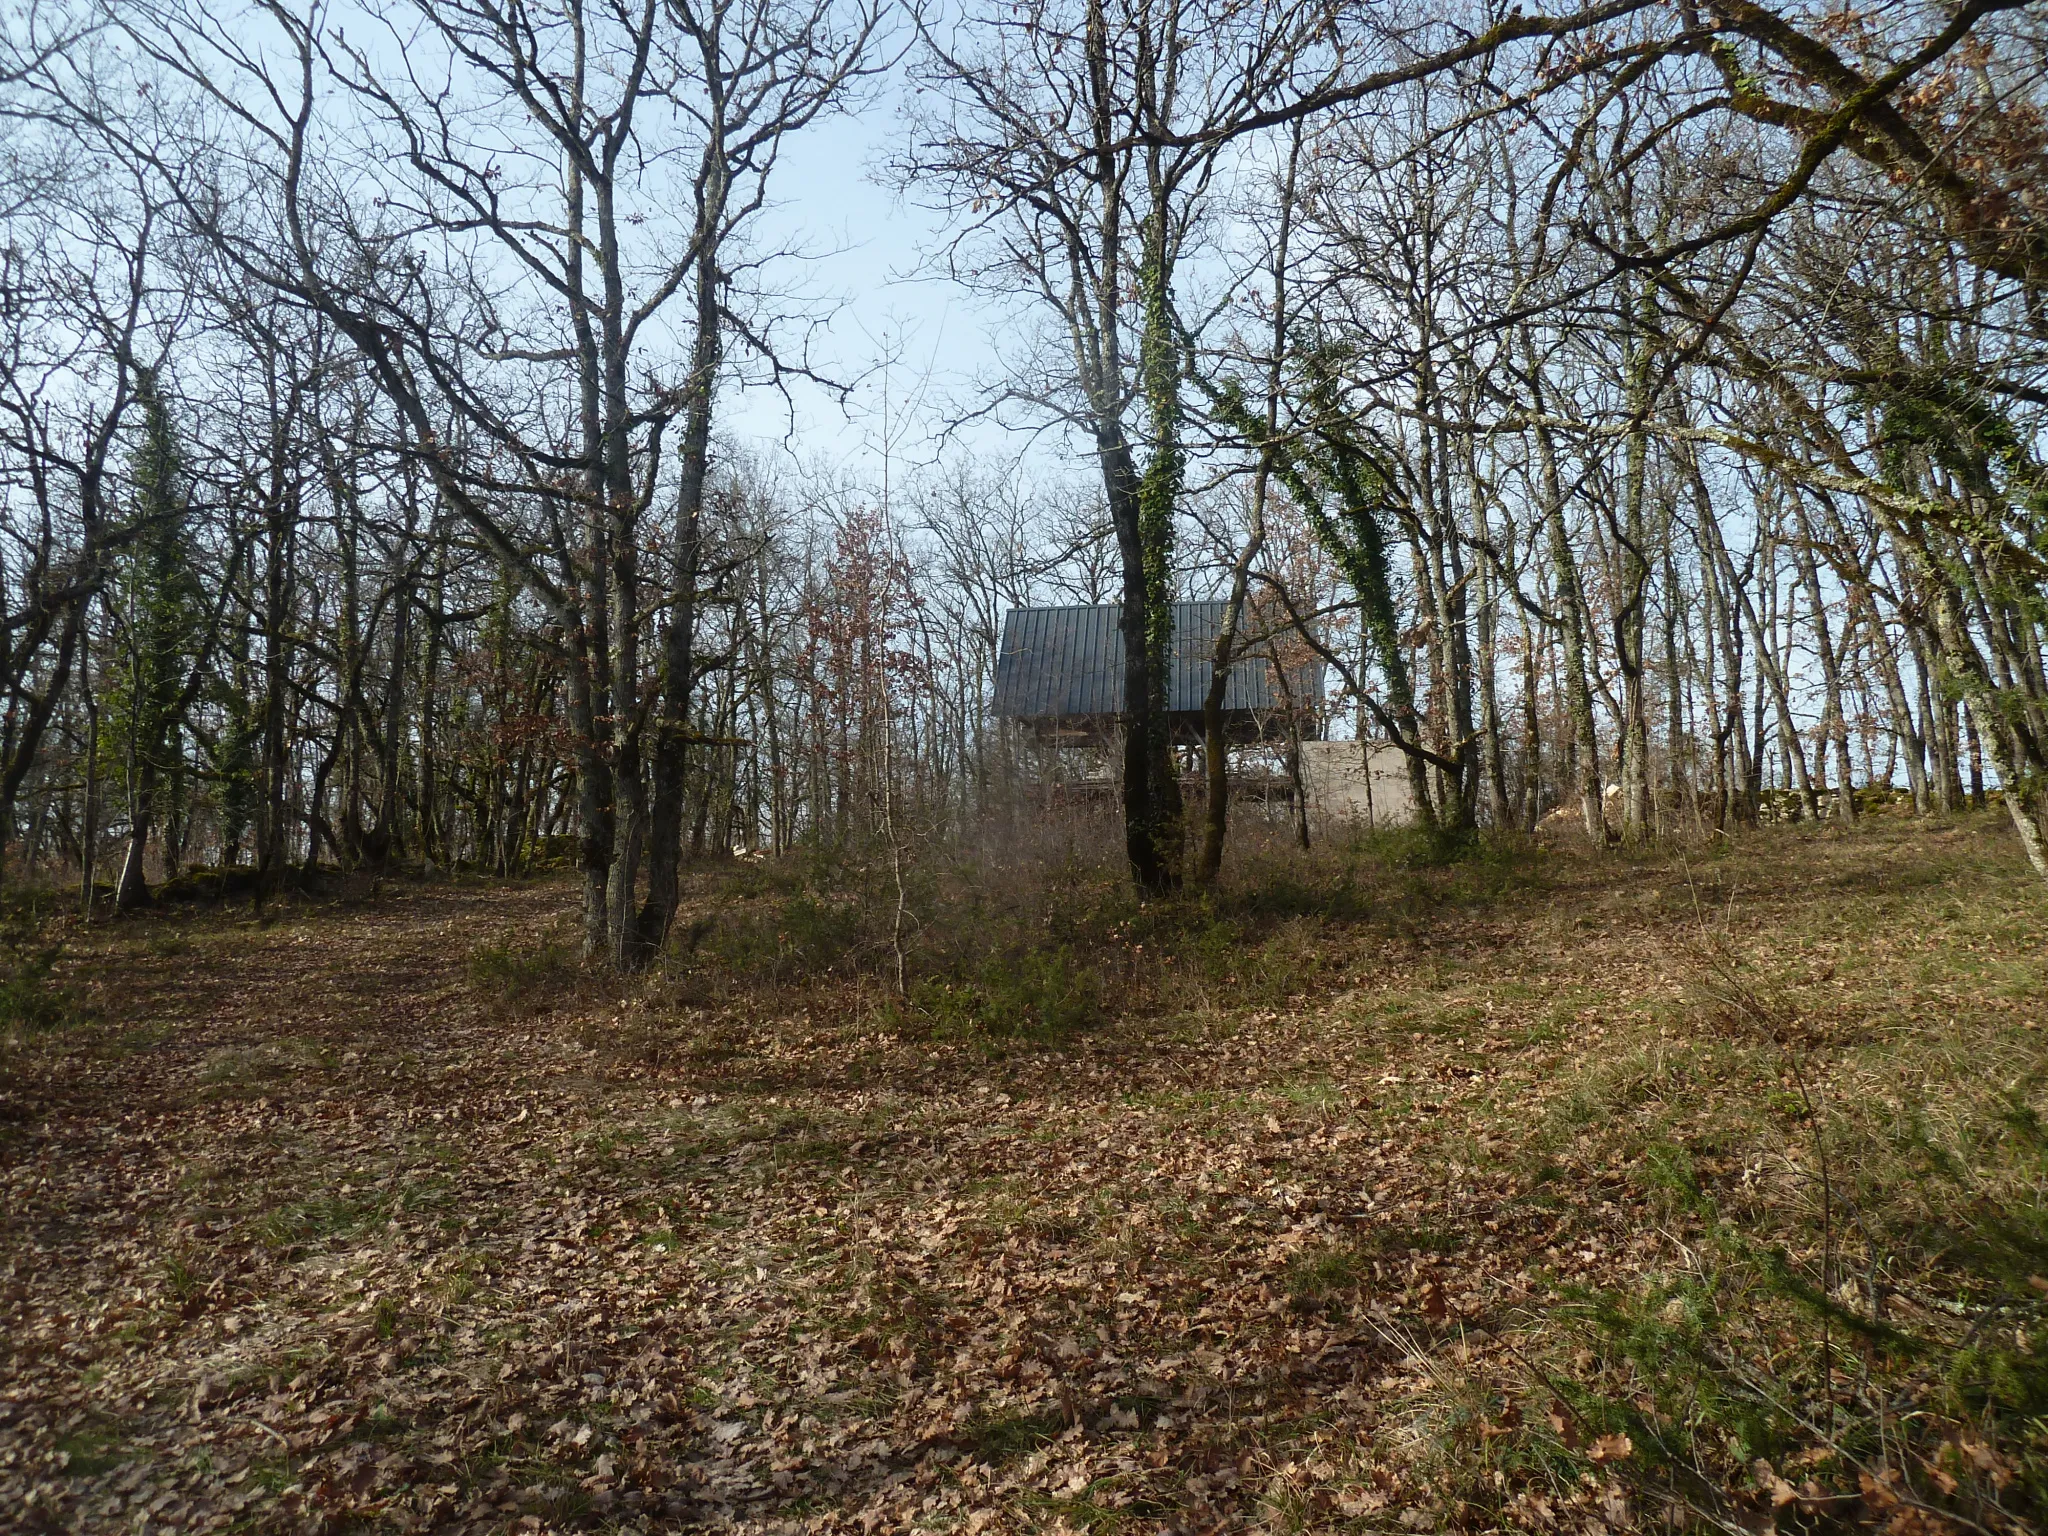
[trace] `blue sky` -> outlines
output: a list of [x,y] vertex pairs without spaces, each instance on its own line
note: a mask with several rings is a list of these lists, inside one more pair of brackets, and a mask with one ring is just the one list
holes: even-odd
[[[944,221],[880,184],[873,174],[902,129],[893,80],[855,115],[817,125],[789,144],[772,184],[777,202],[760,216],[758,246],[797,245],[824,253],[788,271],[835,313],[813,353],[823,372],[852,381],[892,350],[902,358],[887,374],[869,373],[848,411],[826,390],[800,383],[793,387],[794,414],[776,391],[758,387],[735,392],[725,401],[722,431],[729,440],[871,481],[879,479],[885,383],[898,459],[930,455],[930,434],[945,416],[947,400],[967,402],[998,370],[990,317],[969,290],[926,268],[949,236]],[[988,427],[971,438],[976,446],[1008,455],[1024,446],[1016,435]]]

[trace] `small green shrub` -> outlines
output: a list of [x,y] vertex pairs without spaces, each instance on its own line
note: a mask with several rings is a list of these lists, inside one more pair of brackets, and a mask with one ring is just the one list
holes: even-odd
[[1304,1248],[1291,1257],[1284,1275],[1292,1310],[1303,1314],[1326,1313],[1333,1315],[1341,1311],[1341,1299],[1373,1277],[1373,1257],[1362,1247],[1345,1241]]
[[162,1265],[161,1277],[163,1290],[173,1309],[185,1316],[192,1316],[202,1303],[208,1280],[181,1255],[173,1255],[166,1258]]
[[29,913],[15,913],[0,928],[0,1030],[14,1035],[46,1031],[75,1021],[80,1016],[76,1001],[53,975],[64,948],[61,943],[44,941],[40,926]]
[[1187,945],[1186,956],[1202,979],[1212,984],[1226,984],[1234,980],[1247,959],[1248,941],[1239,924],[1226,918],[1212,918],[1195,929]]
[[128,1459],[123,1453],[124,1443],[118,1427],[113,1424],[89,1423],[62,1436],[56,1444],[65,1476],[73,1478],[95,1478],[119,1466]]
[[1402,870],[1441,869],[1465,862],[1483,852],[1484,844],[1479,832],[1472,829],[1453,830],[1437,825],[1410,825],[1369,831],[1359,839],[1359,851],[1386,868]]
[[387,1211],[387,1202],[374,1194],[354,1196],[320,1195],[276,1207],[251,1220],[246,1229],[254,1239],[272,1250],[292,1250],[351,1235],[378,1221]]
[[1465,1241],[1461,1234],[1448,1227],[1396,1224],[1372,1229],[1365,1238],[1370,1250],[1386,1256],[1398,1258],[1416,1254],[1447,1255],[1458,1251]]
[[496,1005],[514,1010],[524,1010],[539,1004],[547,994],[565,983],[576,968],[576,959],[567,946],[554,942],[523,946],[510,942],[478,945],[469,955],[466,970],[471,987]]
[[1212,1001],[1224,1006],[1277,1006],[1308,989],[1333,960],[1325,940],[1325,921],[1319,916],[1291,916],[1265,933],[1251,920],[1210,915],[1174,947],[1173,961],[1194,980],[1200,982]]
[[965,980],[923,979],[911,985],[909,1003],[911,1013],[929,1020],[934,1033],[943,1037],[984,1039],[994,1041],[1035,1040],[1053,1041],[1098,1026],[1105,1017],[1101,978],[1094,969],[1078,962],[1068,946],[989,957]]
[[885,942],[869,931],[868,903],[800,890],[787,896],[771,896],[760,908],[724,919],[699,939],[706,961],[727,972],[788,984],[853,969],[860,957]]
[[1054,1441],[1067,1426],[1064,1417],[1057,1412],[1014,1409],[1004,1412],[992,1412],[978,1408],[957,1431],[957,1439],[970,1449],[978,1460],[999,1465]]

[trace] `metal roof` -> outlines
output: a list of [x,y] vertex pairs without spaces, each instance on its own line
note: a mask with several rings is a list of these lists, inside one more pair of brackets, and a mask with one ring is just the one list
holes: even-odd
[[[1006,615],[996,671],[994,711],[1004,717],[1043,720],[1114,716],[1123,713],[1124,647],[1118,624],[1119,605],[1013,609]],[[1174,603],[1173,667],[1168,706],[1173,714],[1199,714],[1209,685],[1214,647],[1227,604],[1216,601]],[[1224,698],[1224,710],[1235,713],[1273,712],[1283,707],[1264,657],[1241,658],[1233,667]],[[1293,674],[1298,705],[1321,701],[1322,667],[1316,663]]]

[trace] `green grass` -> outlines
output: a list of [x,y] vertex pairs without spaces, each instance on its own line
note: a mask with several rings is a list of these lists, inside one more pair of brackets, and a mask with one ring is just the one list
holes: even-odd
[[477,945],[469,954],[465,968],[470,987],[495,1005],[510,1012],[526,1012],[546,1002],[570,985],[578,968],[574,952],[559,942],[518,942],[509,939]]
[[390,1207],[385,1199],[367,1194],[359,1196],[316,1196],[282,1205],[266,1212],[247,1223],[248,1232],[257,1241],[271,1249],[299,1249],[354,1235],[384,1218]]
[[[1518,1150],[1517,1165],[1568,1203],[1576,1191],[1559,1158],[1612,1171],[1649,1218],[1681,1240],[1632,1284],[1568,1287],[1566,1304],[1523,1325],[1530,1389],[1566,1404],[1581,1442],[1622,1435],[1633,1449],[1617,1469],[1646,1501],[1723,1527],[1786,1486],[1816,1510],[1889,1477],[1929,1507],[1998,1523],[2048,1506],[2048,1308],[2048,1048],[2031,1022],[2033,961],[1980,950],[2038,944],[2043,924],[2038,894],[1986,879],[1976,857],[1942,857],[1945,879],[1890,878],[1882,913],[1866,899],[1774,907],[1769,923],[1718,914],[1683,946],[1685,1036],[1674,1039],[1652,1010],[1578,1065]],[[1531,1452],[1566,1453],[1540,1425],[1520,1432]]]
[[1393,1224],[1371,1228],[1364,1238],[1365,1245],[1374,1253],[1391,1256],[1421,1254],[1442,1256],[1457,1252],[1465,1244],[1465,1236],[1454,1230],[1440,1226]]
[[332,1065],[330,1053],[316,1042],[291,1036],[284,1036],[252,1045],[223,1047],[208,1054],[201,1073],[204,1094],[208,1099],[257,1097],[282,1079],[325,1070]]
[[1352,1291],[1371,1278],[1373,1269],[1371,1255],[1356,1245],[1335,1243],[1303,1250],[1290,1259],[1285,1276],[1286,1290],[1297,1311],[1312,1311],[1326,1307],[1339,1297]]
[[[750,1424],[736,1457],[882,1442],[908,1499],[961,1490],[963,1508],[892,1506],[884,1527],[945,1529],[986,1508],[1008,1529],[1260,1528],[1376,1532],[1679,1528],[1795,1532],[1893,1523],[1863,1501],[1860,1478],[1898,1471],[1919,1497],[2005,1536],[2048,1507],[2048,1055],[2038,1001],[2048,904],[1992,822],[1741,834],[1716,853],[1419,847],[1399,839],[1235,859],[1222,889],[1141,906],[1101,861],[919,869],[901,999],[871,871],[848,860],[691,871],[692,929],[659,974],[616,985],[494,933],[467,971],[484,1002],[560,1015],[498,1032],[391,1033],[375,1064],[474,1096],[487,1113],[333,1150],[326,1116],[188,1149],[180,1246],[103,1338],[108,1410],[142,1443],[117,1392],[147,1349],[207,1370],[220,1349],[255,1354],[300,1316],[303,1365],[263,1360],[293,1439],[321,1426],[288,1405],[328,1400],[345,1347],[400,1383],[353,1389],[392,1406],[342,1433],[412,1457],[455,1420],[402,1407],[444,1367],[521,1406],[522,1432],[479,1431],[436,1482],[511,1490],[478,1521],[623,1522],[621,1507],[578,1506],[591,1465],[548,1437],[575,1397],[641,1390],[636,1360],[664,1340],[657,1401],[680,1435],[619,1405],[617,1439],[648,1434],[643,1488],[673,1487],[700,1448],[691,1415]],[[223,1127],[255,1123],[230,1097],[322,1061],[278,1018],[265,1051],[237,1042],[176,1078]],[[802,1471],[755,1505],[759,1519],[856,1519],[871,1489],[848,1494]],[[532,1279],[567,1297],[580,1276],[620,1281],[602,1318],[532,1311]],[[100,1068],[115,1027],[39,1036],[23,1059]],[[323,1100],[357,1092],[361,1073],[311,1083]],[[119,1445],[81,1430],[85,1469]],[[181,1023],[174,1044],[216,1042]]]
[[93,1478],[111,1470],[130,1459],[123,1449],[124,1438],[116,1426],[109,1424],[89,1423],[67,1433],[57,1440],[55,1448],[63,1458],[64,1475],[73,1478]]
[[1055,1440],[1067,1428],[1065,1418],[1057,1411],[1012,1409],[989,1412],[977,1409],[956,1433],[956,1438],[978,1460],[995,1466],[1020,1457]]

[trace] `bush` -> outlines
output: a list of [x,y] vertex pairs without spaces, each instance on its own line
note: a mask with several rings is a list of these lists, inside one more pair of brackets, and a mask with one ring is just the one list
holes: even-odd
[[803,1005],[872,1014],[879,986],[889,990],[893,1013],[916,1031],[989,1040],[1050,1038],[1094,1027],[1111,1014],[1138,1017],[1173,1011],[1279,1007],[1352,971],[1361,933],[1447,903],[1485,903],[1535,886],[1539,854],[1524,839],[1395,832],[1301,850],[1290,835],[1252,822],[1237,841],[1218,885],[1163,899],[1144,899],[1133,889],[1117,838],[1034,845],[1027,831],[1002,840],[918,843],[900,871],[884,847],[801,848],[776,858],[694,868],[685,907],[697,915],[677,925],[662,970],[671,1007],[778,1008],[777,990],[803,991]]
[[1659,1275],[1637,1290],[1586,1292],[1572,1306],[1596,1369],[1586,1382],[1555,1377],[1548,1384],[1590,1436],[1623,1434],[1635,1449],[1627,1471],[1641,1488],[1726,1528],[1746,1497],[1816,1517],[1856,1503],[1868,1510],[1922,1509],[1936,1531],[1952,1515],[1995,1529],[2048,1507],[2048,1364],[2032,1342],[2048,1328],[2048,1298],[2041,1294],[2040,1210],[2009,1208],[1932,1163],[1922,1166],[1950,1189],[1952,1218],[1941,1247],[1894,1248],[1859,1230],[1853,1249],[1820,1233],[1781,1235],[1821,1240],[1811,1247],[1758,1239],[1749,1227],[1702,1198],[1710,1234],[1688,1268]]
[[1368,831],[1358,838],[1359,851],[1384,867],[1398,870],[1443,869],[1469,860],[1483,851],[1486,843],[1477,829],[1452,830],[1439,825],[1412,825]]
[[878,940],[868,930],[867,913],[871,904],[800,891],[769,912],[767,922],[733,930],[723,951],[740,969],[762,971],[775,981],[787,982],[825,975],[851,966],[863,951],[874,948]]
[[16,1035],[49,1030],[74,1021],[80,1014],[74,997],[55,980],[54,973],[64,947],[59,942],[46,942],[32,912],[18,911],[0,925],[0,1029]]
[[910,1014],[928,1020],[934,1033],[944,1037],[1002,1041],[1033,1041],[1052,1043],[1100,1024],[1105,1016],[1101,978],[1095,970],[1078,962],[1068,946],[989,958],[966,980],[921,979],[910,986]]
[[478,945],[469,955],[466,968],[471,987],[495,1005],[514,1011],[529,1011],[539,1006],[564,985],[577,968],[576,958],[567,946],[555,941],[523,945],[507,940],[501,943]]
[[1228,1006],[1278,1006],[1310,989],[1330,966],[1328,935],[1320,918],[1304,916],[1287,919],[1262,933],[1253,921],[1213,916],[1191,930],[1173,958],[1191,979],[1200,983],[1209,1000]]

